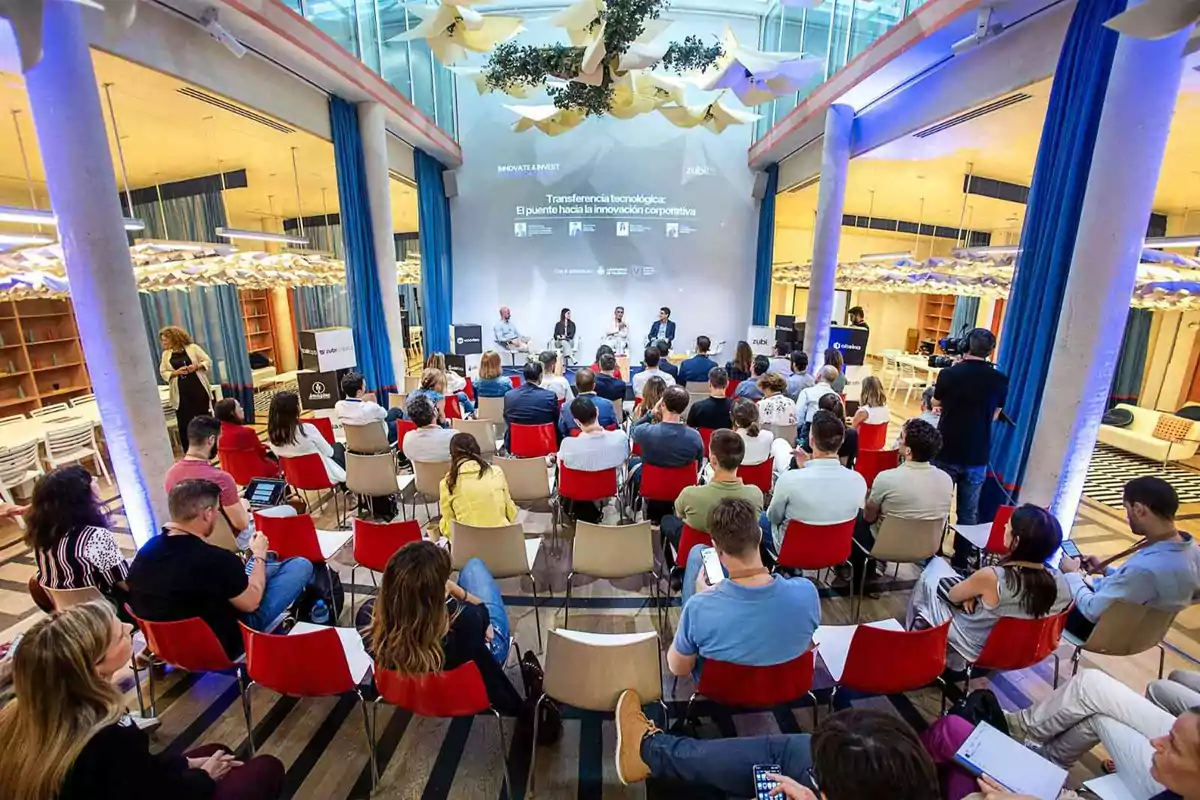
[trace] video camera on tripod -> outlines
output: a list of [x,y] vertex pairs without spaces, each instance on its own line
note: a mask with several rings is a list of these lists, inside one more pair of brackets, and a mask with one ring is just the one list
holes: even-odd
[[946,337],[938,340],[938,345],[945,355],[930,355],[928,363],[931,368],[947,368],[955,364],[955,358],[967,352],[969,348],[968,341],[969,325],[964,323],[958,335]]

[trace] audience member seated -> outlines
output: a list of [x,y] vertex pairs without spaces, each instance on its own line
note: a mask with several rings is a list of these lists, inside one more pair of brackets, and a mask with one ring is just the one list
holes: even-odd
[[503,471],[490,465],[483,458],[477,440],[470,433],[460,432],[453,435],[449,444],[450,470],[440,483],[441,534],[450,539],[452,535],[452,520],[478,527],[503,527],[516,521],[518,511],[512,500]]
[[[868,552],[873,546],[883,519],[887,517],[921,520],[948,520],[954,481],[948,475],[930,463],[941,448],[941,437],[936,428],[921,420],[915,419],[905,423],[901,435],[900,453],[904,460],[897,468],[882,471],[875,478],[864,510],[859,515],[854,536],[856,541]],[[857,548],[852,549],[853,587],[861,586],[862,572],[868,560],[865,551]],[[869,581],[875,577],[875,561],[866,567],[866,576]]]
[[[533,426],[547,424],[556,425],[559,412],[557,397],[554,392],[539,386],[544,372],[542,364],[537,360],[526,363],[523,370],[524,383],[504,396],[504,421],[509,426],[516,424]],[[505,448],[509,447],[510,439],[510,430],[505,431]]]
[[[921,398],[921,414],[911,419],[921,419],[938,429],[940,421],[940,405],[934,397],[935,387],[929,386],[923,392]],[[894,447],[899,447],[899,436],[893,446]]]
[[42,587],[59,590],[95,587],[124,615],[123,607],[128,598],[127,564],[109,528],[109,521],[95,492],[93,476],[82,466],[74,465],[60,468],[38,478],[34,486],[26,519],[24,542],[33,552],[37,568],[37,581]]
[[830,347],[825,350],[824,359],[826,365],[834,367],[837,372],[837,376],[832,382],[832,387],[835,393],[840,394],[845,393],[845,388],[847,381],[844,371],[845,366],[843,357],[840,351],[834,347]]
[[708,355],[711,345],[711,341],[709,337],[701,335],[696,340],[696,354],[682,362],[679,366],[677,379],[682,385],[691,382],[707,382],[711,370],[720,367],[718,363],[711,359]]
[[[703,442],[698,432],[682,423],[681,416],[688,404],[689,398],[685,388],[669,384],[661,399],[651,411],[651,420],[638,422],[630,432],[630,439],[641,448],[642,463],[665,468],[674,468],[692,465],[698,469],[704,458]],[[646,517],[657,523],[671,508],[670,503],[650,500],[647,504]],[[640,485],[640,471],[635,471],[635,484]]]
[[113,684],[118,672],[128,666],[133,650],[130,625],[120,622],[105,603],[84,603],[40,619],[29,628],[13,658],[15,698],[0,711],[0,794],[8,800],[94,800],[98,798],[169,798],[173,800],[270,800],[281,795],[285,768],[275,756],[263,755],[241,762],[224,745],[206,745],[176,754],[169,750],[154,754],[148,734],[128,717],[122,692]]
[[[575,397],[586,397],[592,402],[598,413],[600,426],[606,428],[615,428],[618,424],[612,401],[599,396],[595,389],[595,373],[589,368],[579,368],[575,374]],[[568,437],[572,429],[579,428],[572,411],[573,402],[565,402],[561,408],[558,421],[558,430],[560,438]]]
[[335,484],[343,483],[346,479],[344,446],[341,442],[331,445],[314,425],[301,421],[298,395],[290,390],[274,394],[269,408],[267,430],[269,447],[278,458],[294,457],[313,454],[320,455],[325,467],[328,479]]
[[833,366],[825,365],[817,372],[816,383],[812,386],[801,391],[796,402],[797,412],[797,420],[800,426],[800,438],[803,444],[808,442],[808,429],[819,407],[819,401],[824,395],[831,394],[840,396],[839,392],[835,391],[832,385],[839,373]]
[[281,469],[275,457],[267,446],[259,438],[254,429],[245,423],[243,410],[239,402],[233,398],[225,398],[214,403],[214,415],[220,423],[219,443],[222,448],[258,454],[258,464],[255,469],[255,476],[271,478],[281,475]]
[[755,765],[779,765],[780,773],[769,776],[781,786],[770,795],[778,800],[942,800],[935,766],[911,727],[893,713],[867,709],[842,710],[823,720],[813,734],[785,734],[700,740],[681,737],[662,732],[643,715],[640,697],[631,689],[621,694],[616,709],[616,774],[626,786],[653,777],[720,792],[722,796],[747,798],[758,796],[754,782]]
[[863,378],[862,383],[860,404],[851,422],[851,427],[856,430],[863,424],[875,425],[880,424],[888,424],[890,420],[890,414],[887,405],[888,399],[881,381],[872,374]]
[[444,375],[445,385],[441,390],[445,393],[451,393],[456,395],[464,415],[473,414],[475,410],[474,405],[465,393],[466,379],[447,367],[445,354],[438,352],[433,352],[426,361],[426,369],[435,369]]
[[792,520],[815,525],[828,525],[855,519],[865,500],[867,489],[865,480],[859,473],[843,467],[838,458],[838,451],[843,441],[846,429],[842,419],[830,411],[818,410],[813,418],[810,440],[812,447],[812,456],[797,448],[793,453],[799,468],[785,472],[776,482],[769,507],[762,521],[765,538],[771,532],[776,554],[782,544],[788,524]]
[[503,375],[499,355],[494,350],[488,350],[482,355],[478,372],[478,377],[474,383],[476,397],[486,397],[493,398],[502,397],[514,388],[512,382],[507,376]]
[[679,371],[678,367],[671,363],[668,357],[670,353],[670,343],[665,339],[660,339],[655,342],[654,346],[659,352],[660,357],[659,364],[659,369],[666,374],[671,376],[671,381],[667,381],[669,386],[672,380],[677,384],[683,385],[679,377]]
[[688,413],[687,424],[693,428],[726,429],[731,428],[731,400],[725,395],[728,384],[727,374],[722,367],[713,367],[706,377],[709,388],[709,397],[691,405]]
[[1151,681],[1146,690],[1146,697],[1159,707],[1178,717],[1194,708],[1200,708],[1200,673],[1189,670],[1173,670],[1167,678]]
[[403,418],[402,408],[385,409],[377,403],[375,393],[367,391],[363,376],[354,372],[348,372],[342,377],[341,388],[344,398],[335,403],[335,411],[343,427],[348,426],[354,427],[381,424],[389,442],[393,444],[397,441],[397,426],[396,421]]
[[689,554],[682,586],[683,606],[676,635],[667,655],[668,670],[677,677],[696,674],[703,669],[702,659],[710,658],[747,666],[769,666],[789,662],[812,648],[812,637],[820,623],[820,599],[814,585],[806,579],[772,575],[764,565],[760,555],[761,532],[754,503],[727,496],[710,509],[706,526],[720,559],[725,579],[710,585],[702,562],[704,547],[693,547]]
[[1086,581],[1083,573],[1097,573],[1103,566],[1098,556],[1089,556],[1082,560],[1064,557],[1059,568],[1065,573],[1075,605],[1068,619],[1068,631],[1085,640],[1104,611],[1115,599],[1166,610],[1180,610],[1192,604],[1200,582],[1200,551],[1191,535],[1177,529],[1174,520],[1179,504],[1178,496],[1170,484],[1158,477],[1144,476],[1129,481],[1124,487],[1123,500],[1129,525],[1133,533],[1141,538],[1136,550],[1121,567],[1105,567],[1103,574]]
[[657,422],[662,420],[655,417],[654,413],[669,384],[674,385],[673,381],[669,378],[654,376],[645,382],[642,394],[636,403],[634,409],[635,417],[630,428],[639,423],[652,421]]
[[739,384],[734,393],[734,397],[743,397],[755,401],[762,399],[763,394],[758,385],[758,380],[769,371],[770,359],[766,356],[760,355],[754,357],[752,365],[752,374],[750,380],[744,380]]
[[612,347],[606,344],[603,344],[598,347],[594,362],[591,368],[593,372],[598,373],[604,369],[602,363],[604,355],[614,355],[613,368],[609,371],[613,377],[619,380],[623,378],[622,373],[616,365],[616,354]]
[[1047,566],[1045,562],[1057,553],[1062,541],[1061,529],[1056,518],[1044,508],[1025,503],[1015,510],[1006,528],[1004,541],[1010,552],[997,566],[982,568],[966,578],[961,577],[944,559],[935,557],[923,571],[910,597],[906,626],[909,630],[934,627],[950,620],[947,663],[950,669],[959,670],[978,657],[990,632],[998,620],[1005,617],[1034,619],[1061,612],[1071,601],[1070,589],[1062,573]]
[[606,399],[613,403],[624,403],[627,385],[622,379],[618,369],[616,357],[611,353],[606,353],[599,356],[598,361],[598,372],[594,368],[595,388],[597,395]]
[[192,419],[186,432],[188,447],[182,457],[167,470],[164,479],[164,490],[168,493],[182,480],[209,480],[221,488],[221,511],[237,539],[238,547],[245,550],[253,533],[252,518],[248,502],[240,496],[236,482],[230,474],[210,462],[216,456],[218,437],[222,426],[211,416],[197,416]]
[[[1098,669],[1084,669],[1046,698],[1017,713],[1005,713],[1009,733],[1014,739],[1034,745],[1039,754],[1068,769],[1097,744],[1102,744],[1113,759],[1121,781],[1132,796],[1154,800],[1182,800],[1200,797],[1200,716],[1193,709],[1177,718],[1136,693],[1123,683]],[[1009,794],[986,794],[987,798],[1010,798]]]
[[566,403],[572,399],[573,395],[570,384],[560,371],[561,363],[555,350],[542,351],[538,358],[543,367],[543,372],[540,384],[542,388],[554,393],[558,402]]
[[771,372],[758,379],[758,385],[763,394],[763,398],[757,402],[761,424],[769,426],[792,426],[797,424],[797,408],[796,403],[784,394],[787,387],[787,380],[781,375]]
[[787,342],[777,342],[774,351],[775,355],[770,360],[770,365],[769,372],[782,376],[785,380],[792,373],[791,362],[792,345]]
[[501,714],[515,716],[523,713],[524,701],[502,668],[510,649],[509,622],[498,587],[482,561],[473,557],[461,568],[457,583],[450,580],[451,560],[448,551],[426,540],[405,545],[390,558],[379,584],[378,596],[365,602],[356,616],[356,627],[363,632],[368,651],[373,653],[376,666],[410,676],[449,671],[471,661],[479,668],[491,705]]
[[809,358],[805,352],[796,349],[791,356],[792,373],[787,378],[787,387],[785,394],[794,401],[798,400],[799,395],[803,390],[813,386],[815,382],[813,376],[808,372]]
[[411,462],[442,463],[450,461],[450,444],[457,434],[455,430],[438,426],[435,408],[426,396],[410,396],[406,405],[407,414],[410,421],[417,426],[417,430],[410,430],[406,435],[403,442],[403,453]]
[[314,574],[310,561],[297,557],[282,561],[268,560],[269,541],[260,531],[254,534],[248,546],[252,557],[244,564],[237,555],[206,543],[214,529],[220,509],[220,487],[207,480],[183,480],[171,490],[168,499],[171,520],[137,552],[127,578],[133,611],[140,617],[151,621],[175,621],[199,617],[211,628],[231,659],[239,656],[244,649],[238,619],[255,630],[265,631],[297,601]]
[[443,372],[435,368],[426,368],[422,373],[418,389],[411,391],[406,399],[406,404],[418,397],[424,397],[435,406],[437,420],[440,425],[446,423],[445,404],[446,378]]
[[[570,407],[574,420],[579,423],[581,432],[578,436],[565,438],[561,443],[558,456],[560,463],[569,469],[584,472],[597,472],[619,467],[625,463],[629,455],[629,442],[624,430],[607,430],[601,426],[598,416],[598,408],[591,395],[580,395],[573,400]],[[599,522],[602,518],[601,508],[592,502],[577,503],[566,498],[559,498],[567,512],[576,519],[591,522]]]
[[746,381],[751,379],[754,357],[752,349],[746,341],[739,341],[736,347],[733,360],[726,362],[725,369],[730,381]]
[[773,432],[760,426],[757,404],[749,399],[741,397],[734,399],[731,408],[731,418],[733,430],[741,436],[745,445],[745,455],[742,466],[754,466],[773,458],[773,473],[777,475],[788,469],[792,458],[793,447],[784,440],[774,436]]
[[[741,436],[729,430],[716,430],[710,442],[708,458],[712,477],[704,484],[685,488],[674,503],[674,514],[663,516],[661,523],[661,531],[664,542],[669,542],[674,550],[678,552],[684,524],[700,532],[707,532],[709,512],[724,498],[743,499],[753,507],[756,520],[763,509],[763,493],[758,487],[744,484],[737,472],[746,454],[745,442]],[[663,553],[669,567],[674,567],[671,548],[663,547]]]
[[652,346],[645,349],[643,357],[644,368],[632,377],[632,383],[635,395],[642,398],[646,382],[655,377],[662,379],[668,385],[675,385],[675,377],[662,370],[662,357],[657,347]]
[[[858,431],[847,426],[842,445],[838,451],[838,456],[841,463],[849,469],[854,469],[859,450],[858,441]],[[840,419],[844,420],[846,416],[843,403],[839,395],[830,393],[821,396],[818,402],[818,408],[833,413]],[[810,451],[807,441],[803,441],[801,446]]]

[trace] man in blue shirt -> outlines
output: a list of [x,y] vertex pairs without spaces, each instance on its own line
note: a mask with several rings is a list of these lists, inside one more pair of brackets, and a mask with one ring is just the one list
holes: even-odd
[[669,349],[670,345],[675,337],[676,333],[676,326],[674,322],[670,320],[671,310],[667,307],[661,307],[659,313],[658,320],[652,325],[647,338],[647,344],[660,340],[665,340]]
[[815,381],[812,375],[808,372],[809,358],[805,352],[797,350],[791,354],[792,374],[787,379],[788,387],[784,394],[796,402],[800,392],[815,385]]
[[677,381],[685,384],[689,382],[707,383],[710,371],[718,366],[717,362],[713,361],[708,355],[711,344],[709,337],[703,335],[696,338],[696,355],[680,363]]
[[595,373],[595,390],[597,395],[614,403],[623,403],[627,392],[627,383],[614,375],[617,365],[616,356],[611,353],[606,353],[599,357],[598,365],[600,369],[600,373]]
[[[594,405],[598,413],[598,422],[600,427],[611,429],[616,427],[617,423],[613,403],[607,399],[599,396],[595,390],[595,375],[591,369],[586,367],[578,370],[575,374],[575,397],[588,397]],[[571,407],[571,403],[563,403],[559,416],[558,427],[560,438],[564,439],[569,436],[572,429],[581,427],[574,418]]]
[[658,350],[660,357],[658,367],[659,370],[670,375],[676,384],[682,384],[679,375],[679,368],[670,362],[668,358],[670,350],[670,343],[664,339],[660,339],[652,346]]
[[[685,424],[680,417],[689,404],[689,396],[685,389],[679,386],[669,386],[655,409],[649,409],[661,422],[647,421],[634,425],[630,433],[630,440],[641,448],[641,458],[644,463],[663,468],[675,468],[691,465],[698,469],[705,456],[703,442],[698,432]],[[656,524],[660,522],[663,516],[671,512],[673,505],[670,501],[647,500],[646,505],[646,517]],[[639,492],[641,475],[640,470],[634,473],[634,493]]]
[[[531,361],[525,365],[523,372],[524,380],[522,385],[504,395],[504,420],[507,425],[517,424],[528,425],[556,424],[559,412],[557,396],[553,392],[538,385],[542,379],[543,369],[539,361]],[[507,429],[504,436],[506,448],[510,446],[510,435]]]
[[724,579],[710,585],[703,563],[703,547],[694,547],[689,554],[682,587],[683,607],[675,638],[666,658],[672,675],[684,676],[700,671],[699,659],[711,658],[747,666],[770,666],[789,662],[812,648],[812,637],[820,623],[820,600],[814,585],[805,578],[787,578],[769,573],[760,556],[761,532],[754,507],[745,500],[725,498],[709,512],[708,529],[721,562]]
[[734,393],[734,397],[744,397],[756,402],[762,399],[764,395],[757,385],[757,379],[769,371],[770,361],[766,355],[759,355],[754,358],[752,366],[752,379],[740,382]]
[[507,307],[500,307],[499,312],[501,320],[494,324],[494,341],[502,349],[512,352],[529,352],[529,338],[522,336],[516,326],[511,321],[511,310]]

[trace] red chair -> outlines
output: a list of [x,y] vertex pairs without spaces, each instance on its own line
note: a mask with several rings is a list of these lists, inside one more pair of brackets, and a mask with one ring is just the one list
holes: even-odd
[[730,379],[727,385],[726,392],[726,398],[734,398],[738,385],[743,381]]
[[321,434],[326,441],[332,446],[335,444],[335,440],[333,424],[331,419],[327,417],[301,417],[299,421],[313,425]]
[[803,570],[820,570],[837,566],[844,563],[849,559],[856,519],[827,525],[815,525],[793,520],[788,521],[778,559],[778,566]]
[[409,420],[400,419],[396,421],[397,427],[397,440],[396,444],[399,451],[403,452],[403,439],[409,432],[417,430],[418,426]]
[[256,478],[273,477],[265,471],[264,458],[256,451],[218,448],[218,456],[221,469],[230,474],[239,486],[246,486]]
[[641,467],[641,476],[640,495],[647,500],[654,500],[674,503],[684,488],[696,485],[698,474],[695,464],[686,464],[682,467],[666,468],[643,463]]
[[472,403],[476,402],[476,396],[474,387],[471,379],[467,376],[464,392],[468,398],[472,401]]
[[344,514],[338,509],[338,493],[335,483],[329,479],[322,455],[315,453],[300,456],[279,457],[285,480],[295,490],[304,492],[309,509],[315,508],[308,500],[308,491],[315,491],[319,493],[324,490],[330,490],[330,495],[334,505],[335,514],[340,524],[344,519]]
[[884,450],[886,446],[888,423],[875,423],[877,424],[861,423],[858,429],[858,446],[860,451],[865,450]]
[[[256,632],[240,622],[245,649],[246,671],[251,681],[279,694],[296,697],[327,697],[354,693],[358,698],[363,718],[364,730],[370,750],[373,789],[378,780],[374,742],[366,703],[359,686],[365,675],[354,677],[337,629],[325,627],[313,632],[288,635],[278,635]],[[249,694],[247,690],[246,705],[249,709]]]
[[997,509],[992,525],[987,543],[984,549],[986,553],[997,555],[1007,555],[1009,550],[1004,541],[1006,529],[1016,507],[1011,505],[1001,505]]
[[992,629],[978,658],[966,665],[966,689],[968,693],[974,669],[986,669],[1000,671],[1020,670],[1035,665],[1051,655],[1055,658],[1054,689],[1058,686],[1060,660],[1055,652],[1059,645],[1070,608],[1059,613],[1036,619],[1024,619],[1013,617],[1002,617]]
[[[842,687],[858,692],[874,694],[897,694],[921,688],[937,681],[945,688],[941,676],[945,669],[947,641],[950,621],[937,627],[916,631],[897,631],[863,625],[857,627],[851,640],[842,676],[834,688],[834,695]],[[832,710],[833,698],[831,694],[830,705]]]
[[517,375],[510,375],[509,378],[512,384],[513,388],[518,388],[521,384],[522,380],[521,376]]
[[869,449],[865,450],[860,447],[855,464],[855,470],[863,476],[869,490],[875,478],[881,471],[898,467],[899,462],[899,451],[895,449],[877,450]]
[[711,438],[716,429],[708,428],[697,428],[698,431],[702,440],[704,451],[706,459],[709,455],[709,451]]
[[582,432],[580,428],[573,428],[569,430],[569,435],[571,438],[575,438],[581,435]]
[[812,692],[815,670],[815,647],[788,662],[769,666],[747,666],[711,659],[704,659],[698,686],[688,703],[685,719],[690,718],[692,705],[697,696],[703,696],[720,705],[736,709],[768,709],[795,702],[807,695],[812,701],[815,729],[818,715],[816,696]]
[[375,682],[379,695],[374,704],[375,712],[382,701],[419,716],[441,718],[473,717],[484,712],[490,712],[496,719],[500,745],[500,760],[503,771],[506,795],[512,797],[511,783],[507,767],[508,750],[501,715],[490,705],[481,673],[475,663],[468,662],[452,670],[415,676],[402,676],[394,671],[375,666]]
[[769,458],[765,461],[756,465],[743,465],[738,468],[737,473],[745,484],[757,486],[765,495],[771,493],[773,486],[773,458]]
[[444,400],[444,414],[447,419],[463,419],[463,415],[459,400],[456,394],[446,394]]
[[269,516],[254,512],[255,529],[265,534],[270,540],[270,550],[277,553],[281,560],[293,557],[304,557],[315,565],[324,563],[352,538],[351,532],[339,532],[329,537],[329,541],[322,543],[311,515],[306,513],[287,516]]
[[537,425],[525,425],[514,423],[509,425],[510,437],[510,453],[516,458],[533,458],[542,457],[557,452],[558,445],[554,423],[548,423]]
[[698,546],[713,546],[711,536],[706,532],[699,531],[684,524],[678,549],[677,559],[676,563],[679,565],[686,565],[689,555],[693,547]]
[[368,569],[373,584],[378,586],[374,573],[384,571],[391,556],[406,544],[423,540],[419,523],[414,520],[400,520],[389,522],[379,522],[358,518],[353,520],[353,551],[354,563],[351,570],[351,618],[353,618],[355,603],[355,571],[359,565]]
[[558,494],[561,497],[575,501],[600,501],[617,496],[618,490],[617,468],[595,471],[582,471],[569,468],[559,462]]

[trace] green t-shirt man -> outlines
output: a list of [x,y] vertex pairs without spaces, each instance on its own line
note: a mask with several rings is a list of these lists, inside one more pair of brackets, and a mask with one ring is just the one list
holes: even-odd
[[683,490],[675,501],[675,515],[691,528],[703,532],[708,532],[707,520],[710,510],[724,499],[737,499],[746,501],[752,505],[757,515],[763,511],[763,493],[756,485],[746,485],[740,478],[733,480],[715,480],[705,485],[688,487]]

